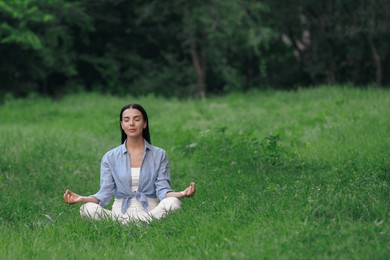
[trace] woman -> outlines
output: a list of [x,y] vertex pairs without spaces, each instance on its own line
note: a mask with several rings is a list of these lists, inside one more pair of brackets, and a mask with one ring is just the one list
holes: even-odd
[[[81,196],[67,189],[64,195],[65,202],[70,204],[79,203],[83,203],[80,209],[81,216],[85,218],[98,219],[108,218],[117,220],[125,224],[130,221],[139,220],[148,222],[154,219],[159,219],[163,217],[170,211],[176,210],[181,207],[179,199],[195,195],[195,185],[192,181],[190,186],[181,192],[174,192],[170,186],[170,174],[166,152],[162,149],[152,145],[150,138],[148,117],[146,112],[140,104],[131,104],[122,108],[120,115],[120,124],[123,144],[104,154],[101,164],[100,189],[96,194],[89,196]],[[111,211],[104,208],[111,200],[113,195],[115,195],[115,200]]]

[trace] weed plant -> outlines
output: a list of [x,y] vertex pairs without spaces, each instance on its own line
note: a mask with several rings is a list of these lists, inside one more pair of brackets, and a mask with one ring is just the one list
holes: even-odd
[[[298,90],[293,92],[265,91],[211,98],[205,101],[166,99],[150,96],[140,98],[103,96],[96,94],[80,94],[68,96],[58,101],[35,97],[21,100],[8,99],[0,108],[0,259],[127,259],[133,257],[140,259],[374,259],[389,259],[390,110],[390,94],[387,90],[374,88],[362,89],[323,86],[315,89]],[[99,188],[100,160],[104,153],[120,143],[119,112],[123,104],[140,102],[149,113],[152,143],[165,149],[169,156],[173,189],[182,190],[193,180],[198,184],[195,198],[183,200],[182,209],[150,224],[124,226],[112,221],[85,221],[79,215],[79,206],[64,204],[62,196],[67,187],[83,195],[94,194]]]

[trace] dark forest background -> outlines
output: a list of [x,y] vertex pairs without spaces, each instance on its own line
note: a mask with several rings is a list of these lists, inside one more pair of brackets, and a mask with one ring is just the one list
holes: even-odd
[[2,0],[0,6],[0,95],[27,96],[32,93],[46,96],[59,97],[65,94],[80,91],[91,91],[121,95],[143,95],[152,93],[163,96],[190,97],[204,97],[208,94],[220,94],[257,88],[279,88],[286,89],[323,84],[351,84],[357,86],[377,85],[388,86],[390,82],[389,42],[390,38],[390,0],[325,0],[321,1],[303,0],[169,0],[14,0]]

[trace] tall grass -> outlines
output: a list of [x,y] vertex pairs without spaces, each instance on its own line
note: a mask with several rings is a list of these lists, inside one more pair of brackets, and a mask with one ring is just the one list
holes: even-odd
[[[9,100],[0,107],[0,259],[98,259],[113,258],[166,259],[256,259],[260,258],[297,259],[329,258],[334,259],[386,259],[390,257],[389,245],[390,94],[387,90],[324,86],[292,92],[255,92],[211,98],[206,101],[166,99],[151,96],[139,98],[102,96],[97,94],[81,94],[68,96],[58,102],[38,97],[22,100]],[[192,181],[196,181],[198,190],[195,198],[183,200],[182,209],[161,220],[150,224],[125,226],[109,221],[94,222],[82,220],[79,216],[79,207],[63,204],[62,197],[66,187],[85,195],[95,193],[99,187],[100,160],[104,152],[120,144],[119,111],[123,104],[139,101],[149,113],[152,140],[153,144],[165,148],[169,156],[173,189],[181,190]]]

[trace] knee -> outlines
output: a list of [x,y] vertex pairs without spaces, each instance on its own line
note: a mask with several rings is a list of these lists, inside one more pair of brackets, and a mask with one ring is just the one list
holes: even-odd
[[89,203],[84,203],[80,208],[80,215],[85,218],[94,218],[94,216],[97,211],[97,209],[99,205],[95,203],[87,202]]
[[180,208],[181,204],[180,200],[178,198],[174,197],[170,197],[162,200],[161,203],[163,203],[165,209],[166,208],[168,210],[176,210]]

